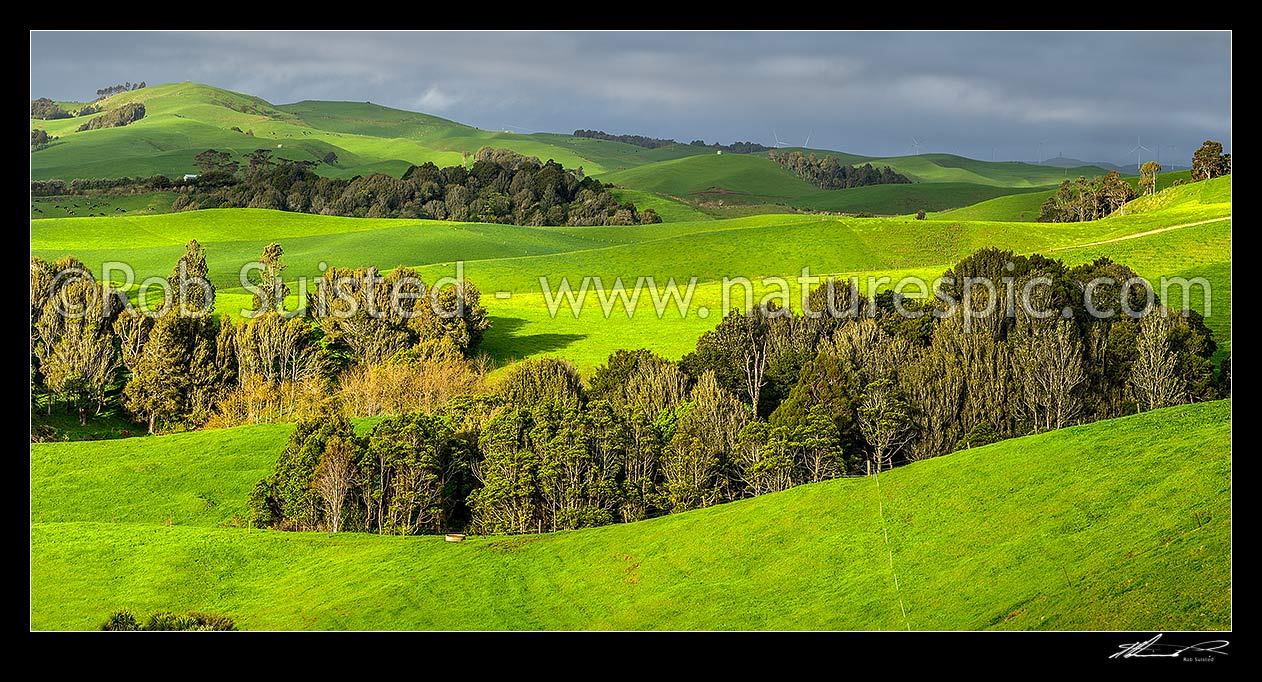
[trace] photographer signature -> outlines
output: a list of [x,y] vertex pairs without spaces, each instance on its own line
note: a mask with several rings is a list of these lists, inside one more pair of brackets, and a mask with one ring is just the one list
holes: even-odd
[[1230,643],[1226,640],[1211,640],[1190,645],[1179,645],[1158,643],[1163,635],[1159,634],[1146,641],[1130,643],[1119,645],[1119,651],[1111,655],[1109,659],[1124,658],[1177,658],[1187,653],[1228,654],[1223,649]]

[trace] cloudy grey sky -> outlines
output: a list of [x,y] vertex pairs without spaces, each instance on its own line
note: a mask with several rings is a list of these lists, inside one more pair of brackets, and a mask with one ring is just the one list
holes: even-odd
[[1231,148],[1231,35],[1225,32],[1055,33],[819,33],[773,32],[658,33],[637,32],[409,33],[206,32],[202,33],[36,32],[31,35],[31,96],[89,100],[99,87],[128,80],[152,84],[190,80],[253,94],[277,104],[310,99],[368,101],[438,115],[483,128],[562,132],[590,128],[687,140],[781,142],[799,146],[810,136],[811,146],[874,155],[910,154],[912,136],[924,140],[924,150],[988,158],[1034,161],[1041,140],[1044,158],[1058,154],[1089,160],[1125,162],[1138,134],[1149,149],[1163,144],[1162,160],[1187,157],[1205,138],[1219,139]]

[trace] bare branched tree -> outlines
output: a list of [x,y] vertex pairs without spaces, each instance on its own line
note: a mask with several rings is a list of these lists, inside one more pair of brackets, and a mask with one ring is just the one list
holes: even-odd
[[1031,332],[1016,339],[1014,346],[1014,369],[1021,391],[1022,403],[1027,417],[1035,430],[1048,430],[1061,428],[1072,423],[1081,413],[1082,403],[1078,392],[1086,377],[1082,361],[1083,353],[1081,341],[1073,323],[1068,320],[1058,319],[1045,324],[1036,325]]
[[352,446],[340,437],[335,437],[327,444],[315,473],[313,486],[323,501],[332,532],[339,532],[341,528],[342,512],[346,498],[355,483],[355,470],[352,459]]
[[1131,368],[1130,383],[1141,410],[1150,410],[1178,404],[1183,393],[1182,382],[1177,372],[1177,356],[1170,347],[1169,335],[1176,325],[1176,321],[1166,308],[1153,308],[1141,319],[1137,356]]

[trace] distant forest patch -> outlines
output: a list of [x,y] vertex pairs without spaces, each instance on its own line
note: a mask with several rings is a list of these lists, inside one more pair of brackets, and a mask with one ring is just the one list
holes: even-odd
[[71,117],[71,114],[50,99],[46,98],[39,98],[31,101],[31,118],[46,120],[51,120],[62,119]]
[[140,103],[129,103],[93,118],[80,126],[77,130],[82,131],[126,126],[139,120],[145,116],[145,106]]
[[[187,178],[172,179],[165,177],[33,181],[31,185],[32,196],[57,196],[109,192],[120,194],[170,190],[179,192],[171,208],[176,211],[216,208],[260,208],[336,216],[413,218],[525,225],[628,225],[660,223],[662,219],[651,207],[639,211],[631,201],[620,202],[601,181],[580,175],[551,160],[545,162],[504,149],[482,147],[469,168],[460,165],[441,168],[430,162],[409,168],[400,179],[381,173],[347,179],[321,177],[313,170],[320,162],[273,158],[270,149],[258,149],[245,155],[241,163],[228,151],[206,150],[195,157],[200,173]],[[325,164],[337,161],[335,155],[325,155]]]
[[[574,137],[579,137],[620,142],[651,149],[682,144],[676,140],[667,138],[656,138],[639,135],[613,135],[603,131],[579,129],[573,132]],[[699,146],[732,153],[754,153],[766,151],[772,148],[753,142],[738,141],[728,145],[713,143],[708,145],[702,140],[698,139],[690,142],[689,146]]]
[[833,156],[818,157],[814,154],[804,155],[801,151],[786,152],[771,150],[769,158],[790,170],[804,180],[824,189],[842,189],[881,184],[910,184],[911,180],[906,176],[895,172],[888,165],[879,169],[868,163],[860,166],[842,164]]

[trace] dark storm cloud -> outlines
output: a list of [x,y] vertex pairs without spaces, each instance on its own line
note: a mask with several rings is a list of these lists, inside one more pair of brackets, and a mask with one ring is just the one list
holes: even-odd
[[440,115],[484,128],[566,132],[581,128],[710,141],[748,140],[802,145],[809,134],[811,145],[874,155],[908,154],[912,135],[925,141],[924,149],[987,158],[1033,160],[1041,140],[1044,157],[1062,154],[1091,160],[1126,161],[1138,135],[1149,148],[1164,145],[1163,157],[1184,159],[1205,138],[1221,139],[1230,147],[1230,34],[1226,33],[320,33],[39,33],[32,34],[32,95],[82,100],[104,85],[128,80],[155,83],[190,80],[255,94],[276,103],[310,99],[363,100]]

